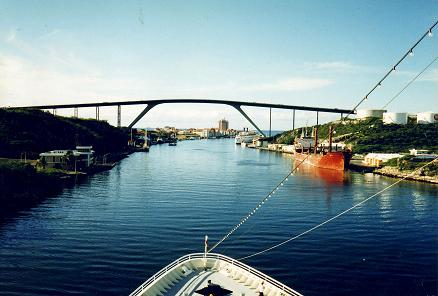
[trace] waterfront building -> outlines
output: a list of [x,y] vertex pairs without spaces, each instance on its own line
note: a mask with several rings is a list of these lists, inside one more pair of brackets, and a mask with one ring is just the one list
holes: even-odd
[[363,162],[368,165],[371,166],[379,167],[383,164],[382,163],[386,162],[391,159],[404,157],[403,156],[403,155],[396,153],[368,153],[365,157]]
[[62,169],[66,170],[71,169],[72,165],[74,166],[74,160],[79,156],[79,152],[72,150],[54,150],[38,154],[40,157],[39,161],[44,168],[51,168]]
[[229,122],[225,119],[221,119],[219,122],[219,131],[223,133],[229,129]]
[[202,138],[203,137],[203,133],[204,129],[194,129],[193,128],[192,133],[198,136],[198,138]]
[[54,168],[66,170],[80,170],[94,165],[94,151],[92,150],[92,146],[77,146],[75,150],[54,150],[38,154],[40,157],[39,161],[43,167],[48,168]]
[[202,130],[201,138],[208,139],[215,138],[217,133],[216,134],[216,130],[213,128],[207,128]]

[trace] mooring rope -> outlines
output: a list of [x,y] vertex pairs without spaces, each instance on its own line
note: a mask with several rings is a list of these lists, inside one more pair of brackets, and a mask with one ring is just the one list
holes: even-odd
[[[277,191],[299,168],[307,159],[311,155],[309,154],[300,162],[283,178],[281,182],[276,185],[273,190],[270,191],[252,210],[241,219],[239,223],[235,226],[206,252],[211,252],[230,236],[248,220],[253,215],[257,212],[259,208],[273,196]],[[361,99],[358,102],[350,112],[336,124],[332,130],[332,132],[350,116],[354,113],[361,104],[368,99],[371,94],[378,88],[382,86],[382,82],[384,82],[391,73],[395,72],[400,63],[404,61],[406,57],[412,55],[415,48],[426,36],[432,36],[432,29],[438,24],[437,20],[397,62],[379,81],[376,85],[370,89],[368,93]],[[418,77],[415,77],[408,85],[393,98],[390,100],[393,100]],[[419,76],[436,60],[434,60],[416,76]],[[295,239],[313,230],[311,229],[289,240]],[[318,228],[336,218],[335,216],[314,229]],[[377,194],[370,197],[361,203],[381,193],[379,191]],[[406,177],[393,184],[395,185]],[[280,246],[288,241],[286,241],[278,245]],[[329,135],[324,139],[326,140],[331,135]],[[241,259],[250,258],[248,257],[244,257]],[[347,212],[351,210],[350,208]],[[266,252],[267,250],[262,252]]]
[[400,179],[376,193],[372,195],[364,200],[347,209],[342,212],[323,222],[301,233],[282,242],[261,251],[255,253],[238,259],[239,260],[243,260],[262,254],[281,246],[287,243],[307,234],[340,217],[349,212],[373,198],[388,190],[402,181],[412,176],[417,172],[434,162],[438,162],[438,158],[433,160],[418,168],[411,173],[404,177]]

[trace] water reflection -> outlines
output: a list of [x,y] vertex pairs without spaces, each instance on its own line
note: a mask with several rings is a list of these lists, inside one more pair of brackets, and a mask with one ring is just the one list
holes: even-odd
[[[217,241],[235,225],[290,171],[294,164],[290,156],[251,149],[243,149],[230,140],[180,142],[177,147],[157,146],[148,153],[132,154],[111,171],[96,175],[27,211],[0,229],[0,294],[55,295],[62,294],[101,295],[127,295],[149,276],[179,256],[202,249],[204,235],[208,234],[213,242]],[[376,291],[387,291],[386,295],[420,295],[423,291],[433,294],[437,276],[437,263],[436,230],[438,226],[438,186],[402,181],[389,192],[375,198],[335,220],[290,243],[248,262],[252,265],[307,295],[318,295],[323,291],[328,295],[369,295],[371,286]],[[397,180],[384,177],[347,172],[336,172],[303,165],[258,212],[221,245],[218,251],[236,258],[249,255],[303,232],[351,207],[383,189],[383,179],[390,184]],[[425,289],[415,284],[421,281],[428,283]],[[294,262],[292,270],[289,262]]]
[[303,163],[299,167],[296,173],[298,175],[312,178],[320,180],[324,182],[329,187],[335,185],[342,185],[346,182],[350,182],[349,173],[341,170],[334,170],[319,168]]

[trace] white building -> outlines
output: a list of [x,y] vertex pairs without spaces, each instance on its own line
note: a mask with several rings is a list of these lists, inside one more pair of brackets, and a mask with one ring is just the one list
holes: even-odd
[[42,153],[39,154],[41,164],[45,167],[62,169],[66,170],[73,169],[87,168],[94,164],[94,151],[92,150],[92,146],[77,146],[75,150],[54,150]]
[[73,150],[51,150],[53,151],[44,152],[39,154],[40,158],[40,161],[44,168],[51,168],[64,169],[66,170],[70,168],[72,159],[79,157],[79,153],[77,151]]
[[216,130],[213,128],[208,129],[207,127],[207,129],[203,129],[201,134],[201,138],[209,139],[211,138],[215,138],[216,136]]
[[366,155],[363,162],[367,164],[367,165],[374,166],[378,167],[382,165],[382,163],[386,162],[391,159],[404,157],[402,156],[404,155],[393,153],[370,153]]

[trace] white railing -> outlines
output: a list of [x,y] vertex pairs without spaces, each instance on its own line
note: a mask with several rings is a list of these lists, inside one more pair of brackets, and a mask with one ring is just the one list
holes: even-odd
[[302,296],[302,295],[294,290],[278,281],[259,271],[239,261],[221,254],[213,253],[208,253],[205,257],[205,253],[193,253],[181,257],[171,263],[156,273],[148,279],[133,292],[129,296],[136,296],[140,294],[152,285],[159,279],[168,272],[173,269],[180,265],[195,259],[214,259],[223,261],[240,268],[270,284],[277,288],[285,293],[285,295]]

